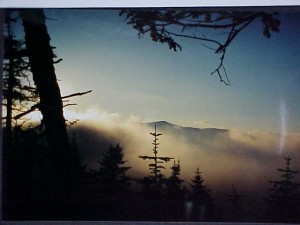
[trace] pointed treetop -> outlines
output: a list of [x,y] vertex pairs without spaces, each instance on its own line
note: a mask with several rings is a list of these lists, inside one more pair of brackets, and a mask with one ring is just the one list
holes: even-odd
[[161,135],[163,134],[157,133],[156,124],[155,125],[155,132],[154,133],[150,132],[151,135],[156,137]]

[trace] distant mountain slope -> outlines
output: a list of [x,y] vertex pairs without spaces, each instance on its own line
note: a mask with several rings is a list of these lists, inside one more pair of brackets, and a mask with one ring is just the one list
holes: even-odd
[[154,122],[146,123],[146,125],[154,128],[155,124],[158,132],[167,134],[171,133],[173,135],[178,135],[182,136],[183,135],[189,138],[194,139],[204,139],[209,140],[213,139],[217,137],[226,135],[226,134],[230,131],[225,129],[211,128],[206,128],[200,129],[202,128],[184,127],[180,126],[170,123],[166,121],[156,121],[158,122]]
[[[293,158],[293,169],[300,170],[299,164],[300,160],[300,134],[290,135],[286,135],[286,142],[283,154],[278,154],[279,135],[272,133],[259,131],[243,132],[235,130],[231,130],[212,128],[202,128],[183,127],[164,121],[158,121],[150,123],[138,123],[118,121],[110,124],[104,123],[90,123],[73,126],[69,131],[71,135],[75,133],[83,166],[87,164],[87,169],[98,169],[103,154],[110,146],[118,143],[123,147],[125,160],[127,161],[127,165],[132,167],[129,172],[133,177],[143,177],[149,174],[148,162],[143,161],[137,156],[144,155],[149,155],[153,154],[153,137],[149,133],[154,131],[154,126],[157,125],[157,132],[163,134],[159,139],[159,156],[165,156],[172,157],[180,161],[181,166],[181,178],[188,182],[194,174],[195,169],[199,167],[208,185],[215,190],[222,191],[226,188],[231,192],[231,185],[236,184],[243,193],[256,191],[261,194],[260,190],[268,190],[269,186],[268,180],[273,178],[276,174],[276,169],[281,168],[285,156],[290,154]],[[169,176],[171,172],[170,170],[171,162],[165,166],[164,175]]]

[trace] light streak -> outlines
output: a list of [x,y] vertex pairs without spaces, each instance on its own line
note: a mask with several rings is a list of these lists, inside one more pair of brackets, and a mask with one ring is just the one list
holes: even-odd
[[279,145],[278,152],[279,154],[283,154],[286,143],[287,124],[287,114],[288,116],[286,103],[281,97],[280,102],[280,130]]

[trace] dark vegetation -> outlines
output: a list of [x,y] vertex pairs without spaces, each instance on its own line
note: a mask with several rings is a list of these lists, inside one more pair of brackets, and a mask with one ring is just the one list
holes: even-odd
[[[75,96],[82,95],[89,92],[76,93],[66,96],[61,96],[54,69],[54,64],[60,61],[54,54],[45,22],[45,16],[41,9],[25,9],[18,14],[13,10],[6,10],[5,33],[4,81],[4,93],[3,104],[6,110],[6,115],[3,119],[4,130],[3,163],[3,220],[139,220],[164,221],[231,221],[240,219],[223,216],[218,207],[218,202],[214,201],[211,189],[206,186],[199,168],[195,168],[188,187],[183,186],[184,181],[180,177],[180,161],[169,156],[159,156],[159,138],[162,134],[157,133],[156,126],[153,134],[153,154],[137,157],[150,162],[149,166],[150,174],[145,177],[128,177],[127,172],[132,168],[126,165],[122,146],[116,144],[106,150],[99,164],[98,170],[88,171],[81,165],[76,136],[68,137],[67,124],[72,125],[75,121],[65,121],[63,114],[64,100]],[[237,34],[250,24],[256,18],[262,18],[264,35],[269,37],[271,31],[278,31],[279,23],[271,14],[265,13],[210,12],[170,10],[163,11],[155,10],[148,11],[132,10],[125,10],[120,13],[126,16],[126,20],[142,35],[149,33],[154,41],[168,44],[170,49],[177,50],[182,47],[175,41],[175,37],[185,37],[199,40],[217,45],[215,52],[222,55],[220,64],[214,72],[218,74],[222,82],[229,84],[229,80],[221,75],[221,68],[226,73],[223,63],[226,50]],[[270,194],[265,201],[269,203],[263,221],[300,222],[300,201],[299,184],[294,181],[294,175],[299,172],[290,169],[291,157],[286,157],[286,168],[277,170],[281,173],[281,179],[269,181],[273,186],[270,190]],[[209,28],[216,29],[231,28],[223,43],[212,39],[185,34],[174,33],[168,30],[169,25],[179,26],[182,31],[197,28]],[[13,28],[20,16],[22,20],[25,33],[25,41],[16,39]],[[44,117],[38,125],[24,118],[29,113],[39,109]],[[234,193],[229,195],[228,201],[238,204],[240,197],[233,186]],[[167,162],[173,162],[170,176],[166,177],[163,172],[169,166]],[[222,25],[216,25],[219,20]],[[243,221],[252,220],[248,218]]]

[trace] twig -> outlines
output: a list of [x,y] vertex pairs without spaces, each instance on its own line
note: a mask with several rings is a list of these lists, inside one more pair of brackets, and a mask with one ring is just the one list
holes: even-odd
[[65,96],[61,97],[63,99],[77,96],[81,96],[92,92],[92,90],[91,90],[84,92],[80,92]]

